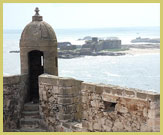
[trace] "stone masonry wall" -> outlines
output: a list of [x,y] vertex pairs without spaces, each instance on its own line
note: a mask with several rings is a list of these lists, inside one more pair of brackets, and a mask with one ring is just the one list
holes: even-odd
[[40,114],[43,120],[42,123],[49,131],[59,131],[59,132],[63,131],[63,127],[62,124],[68,122],[77,121],[81,121],[81,91],[80,93],[81,87],[81,81],[76,80],[71,78],[63,78],[51,75],[44,74],[40,76],[39,77],[39,86],[40,104],[39,108],[40,110]]
[[83,82],[70,78],[63,78],[55,76],[43,74],[39,78],[40,109],[40,113],[43,119],[42,123],[47,127],[49,131],[66,132],[122,132],[147,132],[160,131],[160,95],[156,93],[152,92],[143,91],[135,89],[124,88],[116,86],[110,85],[100,85],[91,83],[87,83]]
[[13,76],[7,76],[3,77],[3,126],[4,132],[9,131],[14,131],[14,129],[17,129],[19,125],[19,120],[24,103],[26,98],[28,86],[28,76],[26,75],[17,75]]
[[160,129],[160,95],[156,93],[143,91],[132,89],[124,88],[116,86],[108,85],[100,85],[88,83],[82,83],[82,100],[83,110],[82,125],[86,132],[87,131],[91,131],[114,132],[141,132],[145,131],[149,132],[154,131],[159,131]]

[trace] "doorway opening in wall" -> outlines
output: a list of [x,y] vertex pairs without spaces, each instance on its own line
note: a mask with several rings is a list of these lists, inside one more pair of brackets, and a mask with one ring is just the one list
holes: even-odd
[[38,78],[39,75],[43,74],[44,70],[44,63],[43,52],[37,50],[33,50],[35,51],[32,51],[28,53],[29,67],[29,95],[28,93],[29,97],[29,100],[33,102],[34,103],[38,103],[39,101],[39,93]]

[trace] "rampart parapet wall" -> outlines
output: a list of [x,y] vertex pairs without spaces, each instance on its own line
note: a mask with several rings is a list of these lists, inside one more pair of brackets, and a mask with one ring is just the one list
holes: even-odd
[[106,132],[151,132],[160,131],[160,94],[152,92],[138,90],[136,89],[125,88],[117,86],[88,83],[83,82],[72,78],[65,78],[44,74],[39,77],[40,110],[40,112],[43,119],[43,124],[51,131],[65,132],[88,131],[95,132],[93,131]]
[[13,130],[18,128],[19,124],[19,121],[21,116],[21,112],[23,108],[25,100],[26,100],[28,87],[28,76],[26,75],[15,75],[13,76],[4,76],[3,79],[3,128],[4,132],[9,131],[13,131]]
[[39,77],[39,88],[40,102],[40,106],[39,106],[41,117],[42,117],[44,126],[50,131],[64,131],[62,125],[64,123],[77,121],[75,122],[81,122],[82,118],[82,114],[81,97],[81,81],[76,80],[71,78],[64,78],[51,75],[44,74]]

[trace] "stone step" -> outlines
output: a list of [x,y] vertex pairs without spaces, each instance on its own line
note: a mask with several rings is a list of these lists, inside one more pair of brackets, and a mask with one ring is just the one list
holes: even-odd
[[38,111],[39,109],[39,104],[26,103],[24,106],[24,111]]
[[21,132],[48,132],[44,129],[38,128],[22,128],[18,131]]
[[23,111],[22,114],[23,117],[32,117],[33,118],[34,117],[38,117],[39,119],[40,114],[39,116],[39,111]]
[[20,123],[21,127],[26,126],[38,126],[40,124],[40,120],[42,119],[36,118],[21,118]]

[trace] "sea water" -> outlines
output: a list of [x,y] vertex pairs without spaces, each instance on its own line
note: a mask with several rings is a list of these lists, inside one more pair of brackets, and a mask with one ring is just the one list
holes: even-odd
[[[59,71],[59,76],[67,77],[71,77],[88,82],[100,83],[107,84],[111,84],[134,88],[151,91],[160,92],[160,54],[154,54],[149,54],[134,55],[116,56],[87,56],[79,58],[69,59],[58,59]],[[130,43],[131,39],[135,38],[138,36],[152,38],[159,38],[159,28],[157,27],[152,28],[142,27],[135,27],[133,28],[120,28],[82,29],[57,29],[55,30],[57,37],[57,41],[70,41],[75,44],[82,44],[83,41],[78,41],[79,38],[83,38],[85,36],[110,37],[118,37],[122,40],[122,44]],[[9,75],[20,74],[20,53],[9,53],[9,51],[15,50],[19,50],[19,41],[21,34],[22,30],[4,30],[3,39],[3,75]]]

